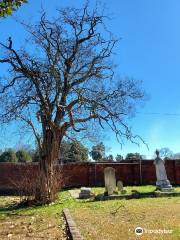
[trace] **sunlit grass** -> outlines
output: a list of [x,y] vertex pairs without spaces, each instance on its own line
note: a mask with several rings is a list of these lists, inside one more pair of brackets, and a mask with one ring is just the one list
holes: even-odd
[[83,235],[86,240],[96,240],[100,239],[107,240],[112,239],[110,240],[128,239],[133,240],[137,238],[134,231],[137,226],[148,229],[152,230],[161,229],[172,230],[172,234],[161,235],[151,234],[147,234],[141,237],[141,239],[158,239],[168,239],[166,240],[175,239],[180,239],[180,197],[175,197],[173,198],[146,198],[142,199],[120,200],[116,200],[93,202],[86,202],[86,204],[83,204],[81,209],[77,208],[70,208],[71,212],[77,223],[80,228]]
[[[162,198],[148,198],[140,199],[103,201],[83,200],[76,200],[71,197],[68,190],[66,190],[59,193],[57,201],[50,205],[29,207],[13,210],[8,210],[8,206],[15,202],[19,201],[19,197],[14,197],[0,196],[0,238],[6,239],[8,234],[10,233],[17,237],[24,239],[33,238],[35,235],[45,239],[52,239],[48,236],[53,236],[63,240],[62,233],[63,235],[62,227],[64,224],[61,215],[63,208],[69,208],[75,219],[85,239],[89,240],[98,239],[108,240],[131,239],[135,240],[134,227],[139,226],[150,229],[172,229],[174,234],[165,236],[154,235],[142,237],[141,239],[179,239],[180,235],[180,197]],[[131,193],[132,190],[136,190],[140,192],[150,192],[155,190],[155,186],[131,186],[125,187],[127,193]],[[92,191],[96,194],[103,193],[105,188],[92,188]],[[180,192],[180,186],[174,189]],[[9,228],[10,225],[13,228]]]

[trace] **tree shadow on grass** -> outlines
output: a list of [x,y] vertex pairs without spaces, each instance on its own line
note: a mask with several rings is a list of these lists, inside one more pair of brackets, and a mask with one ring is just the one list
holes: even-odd
[[[6,212],[7,215],[9,211],[10,212],[17,210],[24,209],[41,206],[41,204],[37,204],[37,201],[36,204],[34,200],[20,200],[18,201],[14,201],[11,203],[4,204],[3,207],[1,204],[0,207],[0,212]],[[12,213],[10,213],[15,215],[19,213],[14,212]]]

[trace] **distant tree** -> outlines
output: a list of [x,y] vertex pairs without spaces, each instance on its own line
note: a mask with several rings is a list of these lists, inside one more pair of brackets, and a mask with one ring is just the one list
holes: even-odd
[[173,157],[173,151],[172,151],[167,147],[163,147],[165,148],[161,148],[159,151],[160,153],[160,157],[165,159],[169,159]]
[[16,152],[16,156],[18,160],[18,162],[32,162],[32,158],[29,152],[26,151],[22,149],[23,150],[19,150]]
[[27,0],[2,0],[4,1],[0,1],[0,17],[5,17],[7,15],[11,15],[14,10],[15,10],[22,5],[22,4],[27,2]]
[[117,154],[115,158],[117,162],[122,161],[123,160],[123,156],[118,154]]
[[63,161],[75,162],[76,161],[88,161],[88,150],[83,144],[78,141],[74,141],[70,142],[71,141],[66,141],[64,140],[61,145],[60,152],[60,159]]
[[105,156],[105,147],[103,143],[102,142],[98,144],[94,146],[93,146],[91,151],[90,154],[92,156],[93,160],[98,161],[102,161],[102,160]]
[[107,161],[112,162],[114,161],[114,158],[112,154],[111,154],[107,156],[106,159]]
[[62,161],[63,161],[68,158],[68,154],[70,149],[70,142],[65,140],[63,140],[60,147],[59,155],[59,159]]
[[179,153],[175,153],[173,156],[174,159],[180,159],[180,151]]
[[127,154],[125,159],[127,160],[131,160],[142,159],[142,155],[141,157],[140,153],[129,153]]
[[29,152],[29,153],[32,159],[32,162],[39,162],[40,161],[40,157],[38,149],[34,149]]
[[16,152],[14,150],[10,149],[8,150],[3,152],[0,157],[0,162],[18,162],[17,155],[16,157]]
[[27,145],[25,147],[27,148],[25,148],[29,153],[32,159],[32,162],[39,162],[40,160],[40,154],[39,145],[37,141],[35,139],[35,148],[31,149],[33,148],[29,148],[31,147]]

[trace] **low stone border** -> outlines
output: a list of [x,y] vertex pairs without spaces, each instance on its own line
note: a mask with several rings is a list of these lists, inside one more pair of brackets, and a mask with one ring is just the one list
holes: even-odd
[[154,193],[156,197],[173,197],[180,196],[180,192],[167,192],[155,191]]
[[152,197],[150,198],[157,197],[173,197],[180,196],[180,192],[167,192],[155,191],[153,192],[143,193],[139,193],[125,194],[114,195],[106,196],[103,194],[98,194],[95,198],[95,200],[104,201],[108,200],[121,199],[134,199],[143,198],[147,198]]
[[68,230],[71,236],[71,239],[74,240],[83,240],[83,238],[79,230],[76,225],[75,221],[73,219],[68,208],[64,208],[66,209],[63,209],[63,213],[65,218]]

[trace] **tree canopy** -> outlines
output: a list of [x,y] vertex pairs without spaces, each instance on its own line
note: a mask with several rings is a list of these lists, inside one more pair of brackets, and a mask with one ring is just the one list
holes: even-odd
[[60,160],[63,162],[71,162],[84,161],[88,161],[88,150],[83,144],[78,141],[66,141],[64,140],[61,145],[60,150]]
[[19,149],[16,153],[16,157],[17,155],[18,162],[25,162],[23,163],[28,162],[32,162],[32,158],[29,152],[26,151],[22,149],[20,151]]
[[34,49],[34,53],[26,48],[16,49],[11,38],[8,43],[0,43],[1,50],[0,57],[0,63],[10,67],[8,72],[7,70],[7,75],[0,79],[0,119],[2,123],[7,123],[12,120],[23,120],[32,130],[38,143],[40,158],[40,176],[42,185],[39,198],[45,198],[44,192],[46,192],[46,198],[43,202],[52,198],[53,163],[58,160],[60,146],[64,137],[71,139],[73,133],[77,134],[88,129],[90,125],[98,124],[103,128],[107,126],[114,132],[119,141],[124,137],[132,141],[135,137],[126,123],[126,119],[135,109],[136,104],[143,99],[144,94],[140,87],[139,82],[131,78],[119,79],[115,73],[115,65],[112,61],[112,57],[114,52],[114,48],[118,41],[108,29],[106,26],[107,17],[96,7],[91,9],[87,2],[82,9],[68,8],[64,8],[57,10],[57,18],[53,20],[48,20],[45,13],[43,13],[39,22],[34,26],[24,24],[31,37],[30,38],[31,50]]
[[102,160],[105,156],[105,147],[103,143],[102,142],[94,146],[92,146],[92,151],[91,149],[90,155],[92,156],[93,160],[98,161],[102,161]]
[[0,17],[5,17],[7,15],[11,15],[14,10],[15,10],[22,5],[22,4],[27,2],[27,0],[4,0],[0,1]]
[[114,160],[114,158],[112,154],[108,155],[105,159],[107,160],[105,161],[113,162]]
[[115,158],[117,162],[118,162],[123,160],[123,156],[119,154],[117,154]]
[[142,157],[140,153],[128,153],[126,156],[126,160],[135,160],[138,159],[136,160],[142,159]]
[[14,150],[10,149],[5,151],[0,155],[0,162],[18,162],[18,157],[17,159],[16,152]]

